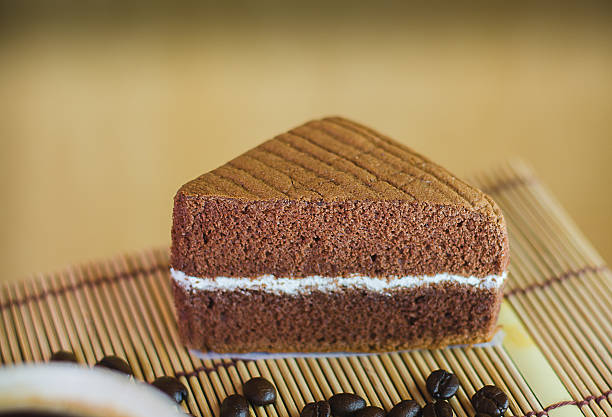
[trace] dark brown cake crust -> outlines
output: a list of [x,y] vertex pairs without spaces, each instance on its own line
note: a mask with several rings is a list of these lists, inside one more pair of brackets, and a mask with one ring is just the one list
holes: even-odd
[[188,346],[204,351],[223,352],[334,352],[339,351],[376,352],[423,348],[433,348],[456,344],[471,344],[490,340],[496,329],[496,321],[502,297],[501,289],[482,289],[472,286],[447,283],[416,287],[394,291],[392,295],[359,289],[342,289],[332,292],[315,291],[307,294],[290,295],[253,290],[222,291],[190,290],[173,281],[180,336]]

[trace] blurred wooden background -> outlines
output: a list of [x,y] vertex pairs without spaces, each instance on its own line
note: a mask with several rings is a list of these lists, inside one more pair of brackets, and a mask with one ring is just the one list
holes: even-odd
[[387,10],[362,7],[298,10],[265,10],[243,2],[243,8],[173,13],[102,13],[98,10],[72,13],[5,8],[0,24],[0,185],[2,190],[0,256],[3,269],[0,280],[16,279],[38,271],[54,270],[69,263],[111,255],[126,250],[169,244],[172,197],[182,183],[221,164],[271,136],[312,118],[334,114],[356,119],[398,139],[463,176],[492,167],[509,157],[520,156],[530,163],[609,262],[612,258],[612,29],[609,10],[593,5],[583,9],[487,10],[479,13],[414,11],[397,5]]

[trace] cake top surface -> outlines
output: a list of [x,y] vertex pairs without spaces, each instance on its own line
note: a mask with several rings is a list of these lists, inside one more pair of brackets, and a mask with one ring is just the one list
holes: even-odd
[[319,120],[313,120],[269,140],[214,170],[195,179],[182,186],[179,192],[187,196],[229,198],[251,200],[293,200],[310,201],[387,200],[458,206],[477,211],[495,218],[502,218],[499,209],[487,195],[454,176],[446,170],[402,144],[358,123],[339,117],[330,117]]

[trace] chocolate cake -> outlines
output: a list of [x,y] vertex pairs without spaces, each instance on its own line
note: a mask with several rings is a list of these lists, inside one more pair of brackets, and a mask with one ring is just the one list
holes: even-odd
[[365,352],[437,347],[487,341],[494,335],[508,261],[508,238],[502,213],[490,197],[402,144],[357,123],[342,118],[332,117],[307,123],[267,141],[226,164],[183,185],[175,195],[172,234],[171,271],[179,332],[187,346],[209,352],[310,352],[343,351]]

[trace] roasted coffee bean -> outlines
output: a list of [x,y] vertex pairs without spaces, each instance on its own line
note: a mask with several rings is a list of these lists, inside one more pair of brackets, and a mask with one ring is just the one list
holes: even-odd
[[391,409],[387,415],[387,417],[421,417],[422,413],[422,409],[420,405],[416,401],[412,400],[403,400],[397,404]]
[[241,395],[237,394],[234,394],[229,396],[224,399],[221,405],[220,412],[220,417],[248,417],[249,413],[248,404],[247,400]]
[[132,369],[126,361],[119,357],[110,355],[112,356],[106,356],[96,363],[95,367],[102,367],[117,371],[131,376],[133,373]]
[[61,351],[54,352],[51,357],[49,361],[60,362],[72,362],[77,363],[77,359],[74,353],[67,351],[59,350]]
[[366,407],[361,409],[355,412],[351,417],[385,417],[386,413],[385,412],[382,408],[374,406],[368,406]]
[[493,417],[489,415],[484,413],[476,413],[474,417]]
[[453,374],[441,369],[432,372],[428,377],[426,381],[426,388],[434,399],[449,399],[456,393],[459,387],[459,382],[457,377]]
[[423,409],[423,414],[422,412],[423,417],[453,417],[453,412],[452,408],[448,402],[444,400],[439,400],[434,403],[428,403]]
[[334,417],[346,417],[355,412],[361,409],[365,408],[366,404],[365,400],[359,396],[355,394],[351,393],[340,393],[338,394],[334,394],[328,401],[331,408],[331,412]]
[[247,381],[243,386],[243,393],[247,400],[254,405],[262,406],[274,403],[276,399],[276,389],[267,379],[260,377],[256,377]]
[[307,404],[302,410],[299,417],[330,417],[331,411],[330,404],[326,401],[319,401],[313,402]]
[[184,384],[177,379],[172,377],[166,376],[162,376],[153,381],[152,385],[165,393],[175,400],[177,403],[181,403],[183,401],[187,398],[188,393],[187,389]]
[[483,414],[487,414],[493,417],[497,417],[503,415],[509,406],[508,397],[502,390],[495,386],[491,385],[487,385],[476,392],[472,398],[472,404],[477,413]]

